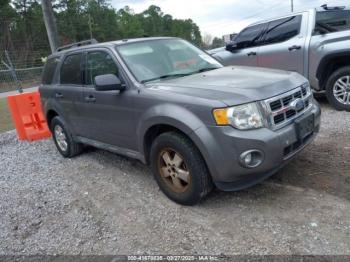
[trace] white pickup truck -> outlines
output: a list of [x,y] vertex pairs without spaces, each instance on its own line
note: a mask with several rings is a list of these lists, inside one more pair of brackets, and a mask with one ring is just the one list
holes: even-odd
[[208,51],[211,55],[225,65],[241,65],[274,68],[298,72],[308,78],[314,91],[325,91],[330,104],[339,110],[350,111],[350,10],[345,7],[329,7],[325,5],[318,9],[314,9],[277,18],[258,22],[249,26],[240,32],[236,38],[225,47]]

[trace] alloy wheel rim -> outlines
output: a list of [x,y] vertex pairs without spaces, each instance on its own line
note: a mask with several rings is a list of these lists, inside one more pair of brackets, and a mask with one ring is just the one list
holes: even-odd
[[186,191],[189,187],[191,183],[191,175],[185,162],[184,158],[176,151],[172,149],[168,148],[162,150],[159,155],[158,166],[160,175],[163,180],[172,191],[178,193],[182,193]]
[[55,137],[57,143],[59,147],[62,151],[66,151],[68,147],[67,139],[62,127],[58,125],[56,125],[54,129]]
[[345,105],[350,105],[350,76],[343,76],[336,81],[333,88],[333,94],[337,101]]

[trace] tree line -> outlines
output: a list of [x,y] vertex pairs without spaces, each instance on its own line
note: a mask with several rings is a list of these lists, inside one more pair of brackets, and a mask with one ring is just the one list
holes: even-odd
[[[140,13],[135,13],[132,9],[127,6],[119,10],[113,8],[109,0],[53,0],[52,2],[57,24],[60,46],[78,41],[94,38],[101,42],[127,38],[143,37],[150,36],[174,36],[183,38],[200,47],[208,48],[207,44],[203,43],[201,33],[199,27],[190,19],[175,19],[171,15],[163,13],[160,7],[152,5],[146,10]],[[39,63],[40,57],[46,57],[50,52],[49,44],[42,14],[42,10],[40,0],[0,0],[0,51],[6,50],[10,50],[12,57],[19,63],[34,64]]]

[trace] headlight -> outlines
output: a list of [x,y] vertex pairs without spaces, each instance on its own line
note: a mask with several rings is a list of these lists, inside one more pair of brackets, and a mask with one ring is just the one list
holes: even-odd
[[262,116],[258,107],[256,103],[247,104],[226,108],[219,109],[215,109],[213,112],[215,120],[218,125],[230,125],[238,129],[244,130],[251,129],[255,129],[260,128],[264,126]]

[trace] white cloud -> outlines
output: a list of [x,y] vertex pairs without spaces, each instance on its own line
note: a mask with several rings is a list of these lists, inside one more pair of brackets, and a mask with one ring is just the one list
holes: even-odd
[[[170,14],[175,18],[183,19],[190,18],[199,25],[202,33],[208,33],[214,36],[220,37],[223,35],[239,31],[251,23],[265,18],[278,16],[290,12],[290,0],[201,0],[135,0],[131,1],[125,0],[112,0],[112,5],[117,8],[121,8],[127,5],[133,9],[137,13],[144,11],[151,5],[156,5],[160,7],[164,13]],[[325,3],[332,5],[349,5],[349,0],[294,0],[294,10],[299,11],[319,6]]]

